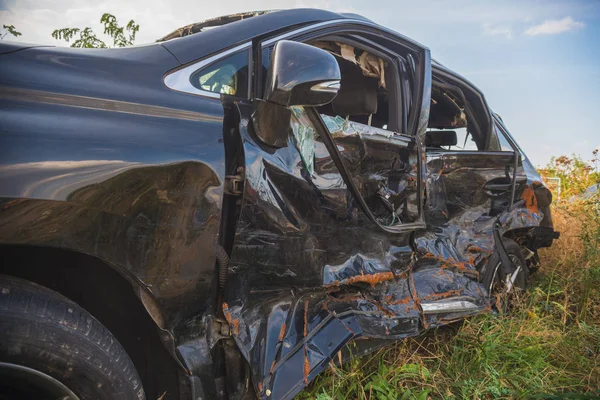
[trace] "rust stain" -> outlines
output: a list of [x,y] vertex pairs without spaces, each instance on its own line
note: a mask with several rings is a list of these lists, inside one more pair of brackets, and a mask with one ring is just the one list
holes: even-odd
[[386,281],[393,280],[395,277],[392,272],[382,272],[371,274],[367,274],[365,275],[362,271],[361,275],[357,275],[340,281],[337,280],[330,284],[325,285],[326,288],[334,287],[344,285],[349,285],[361,282],[368,283],[373,287],[377,284]]
[[466,275],[472,276],[478,278],[479,276],[479,272],[473,268],[472,264],[466,262],[462,262],[458,261],[451,257],[446,259],[441,256],[430,253],[426,253],[423,258],[435,259],[442,263],[440,268],[443,269],[457,270],[462,273]]
[[240,322],[238,318],[234,318],[236,319],[233,319],[233,330],[232,328],[233,335],[236,335],[236,337],[239,333],[239,322]]
[[426,296],[421,300],[439,300],[451,297],[461,296],[463,292],[461,288],[457,290],[451,290],[446,292],[438,293],[433,293]]
[[430,325],[426,318],[426,317],[422,312],[421,301],[416,291],[416,286],[414,280],[414,275],[410,274],[409,278],[412,287],[410,288],[413,298],[413,299],[418,310],[421,315],[421,319],[423,324],[424,329],[428,329]]
[[367,301],[372,304],[381,312],[389,316],[395,316],[395,313],[394,313],[384,306],[373,300],[365,298],[365,301]]
[[528,211],[532,213],[539,213],[539,211],[537,201],[534,190],[531,187],[527,186],[523,191],[521,198],[525,200],[525,204]]
[[308,333],[308,311],[309,299],[305,300],[304,309],[304,332],[303,330],[304,337],[306,337]]
[[468,246],[467,251],[470,252],[481,252],[488,251],[481,247],[473,244],[472,244]]
[[285,335],[286,329],[286,323],[284,322],[281,327],[280,332],[278,338],[278,342],[282,342]]
[[230,311],[229,310],[228,305],[225,301],[222,306],[223,311],[225,319],[226,319],[230,326],[231,324],[232,326],[232,316]]
[[405,306],[405,313],[407,313],[411,310],[414,310],[419,311],[419,309],[416,303],[414,303]]
[[[304,358],[305,356],[304,365],[304,383],[308,385],[308,378],[310,371],[310,363],[308,359],[307,348],[306,344],[304,344]],[[305,300],[304,309],[304,335],[305,339],[308,333],[308,312],[309,300],[307,299]]]
[[307,354],[306,353],[306,346],[305,349],[305,358],[303,371],[304,373],[304,383],[307,384],[309,383],[308,379],[309,375],[311,369]]
[[238,335],[239,331],[239,319],[237,318],[234,319],[229,309],[228,305],[225,301],[222,306],[224,316],[226,320],[229,325],[233,335]]
[[412,301],[412,297],[410,296],[408,296],[408,297],[390,302],[391,305],[403,305],[407,304]]
[[469,262],[472,266],[475,262],[475,261],[474,257],[472,253],[469,253]]
[[[363,295],[359,293],[360,294],[349,294],[338,297],[336,297],[330,296],[326,301],[327,303],[331,302],[338,303],[349,303],[349,302],[362,300],[364,299]],[[326,310],[329,311],[328,307]]]

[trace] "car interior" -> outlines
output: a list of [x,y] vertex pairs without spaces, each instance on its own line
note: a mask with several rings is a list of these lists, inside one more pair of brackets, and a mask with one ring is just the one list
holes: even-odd
[[350,121],[377,128],[389,129],[390,102],[385,75],[387,66],[385,61],[364,50],[343,43],[321,40],[309,44],[323,49],[334,55],[340,68],[341,76],[340,89],[334,100],[329,104],[318,108],[321,115],[340,116]]
[[[409,147],[410,139],[405,137],[403,147],[383,141],[378,142],[377,138],[398,136],[396,124],[391,117],[396,109],[396,92],[388,89],[394,82],[390,79],[394,74],[387,61],[366,50],[342,42],[322,39],[311,44],[330,52],[338,62],[341,74],[340,88],[336,97],[332,102],[317,109],[334,140],[339,145],[340,153],[354,181],[374,216],[382,225],[387,226],[412,222],[418,218],[418,209],[415,205],[417,196],[415,183],[416,171],[416,150]],[[317,151],[315,162],[316,173],[325,172],[331,165],[328,155],[322,158],[318,156],[325,153]],[[317,148],[322,145],[318,135],[314,140]]]
[[448,80],[433,71],[430,114],[425,142],[427,152],[452,151],[512,151],[510,144],[497,129],[493,129],[488,108],[479,95],[467,86],[460,86],[456,83]]

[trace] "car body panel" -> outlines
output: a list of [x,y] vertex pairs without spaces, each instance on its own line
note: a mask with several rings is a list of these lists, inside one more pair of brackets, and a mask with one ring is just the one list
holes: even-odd
[[159,304],[167,324],[162,328],[171,329],[185,318],[205,310],[213,279],[215,258],[213,244],[219,230],[225,158],[222,142],[223,107],[219,104],[198,104],[193,98],[170,91],[161,81],[162,74],[179,63],[160,44],[131,49],[86,52],[76,49],[36,48],[5,55],[1,65],[0,112],[2,138],[0,176],[2,202],[0,240],[3,245],[55,246],[95,256],[115,266],[123,274],[150,292]]
[[[253,389],[260,398],[292,398],[332,361],[346,359],[349,353],[364,354],[383,345],[465,317],[493,310],[479,274],[493,253],[504,251],[497,237],[511,237],[532,251],[553,241],[534,242],[529,233],[542,226],[552,232],[549,191],[507,131],[514,152],[431,152],[424,149],[432,86],[432,70],[472,88],[472,84],[430,59],[428,48],[356,15],[302,9],[268,13],[194,33],[193,27],[182,31],[180,38],[128,49],[89,50],[1,45],[0,86],[0,246],[48,246],[91,255],[106,262],[152,298],[158,327],[168,334],[164,342],[183,367],[185,391],[193,398],[223,397],[217,373],[225,362],[227,372],[244,360],[250,365]],[[186,93],[169,86],[166,77],[220,56],[242,44],[252,49],[252,58],[281,38],[297,40],[299,36],[345,26],[355,35],[365,29],[386,39],[392,55],[399,48],[411,48],[420,55],[409,131],[387,137],[367,128],[362,134],[346,137],[325,129],[325,117],[312,113],[314,169],[308,170],[300,136],[291,128],[286,147],[276,149],[261,142],[254,131],[253,116],[262,91],[254,87],[249,98]],[[411,216],[406,224],[378,225],[359,204],[363,195],[350,189],[390,172],[382,164],[393,152],[409,166],[398,179],[406,191]],[[217,255],[224,249],[229,254],[224,291],[218,287]],[[487,130],[500,121],[489,109],[482,94],[476,91],[489,117]],[[236,342],[239,360],[223,349]]]

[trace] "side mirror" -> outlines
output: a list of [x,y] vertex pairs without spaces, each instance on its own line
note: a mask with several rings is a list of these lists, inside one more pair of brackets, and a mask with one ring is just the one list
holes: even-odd
[[331,102],[335,97],[340,87],[341,72],[334,56],[326,51],[313,46],[297,42],[282,40],[275,44],[271,57],[270,67],[267,75],[265,95],[265,100],[285,107],[294,106],[320,106]]
[[341,74],[335,57],[326,51],[313,46],[297,42],[283,40],[276,43],[271,56],[270,67],[267,74],[264,100],[256,100],[256,109],[252,117],[254,129],[258,137],[263,143],[276,148],[286,147],[288,142],[290,119],[291,115],[290,106],[318,106],[330,103],[336,96],[340,87]]

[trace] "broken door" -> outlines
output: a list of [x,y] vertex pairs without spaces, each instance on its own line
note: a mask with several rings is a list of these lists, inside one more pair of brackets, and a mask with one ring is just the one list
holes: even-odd
[[[413,54],[416,63],[410,93],[422,94],[413,98],[412,131],[399,133],[390,129],[372,103],[352,104],[352,98],[362,102],[360,94],[372,89],[361,87],[347,91],[347,97],[338,99],[346,104],[333,104],[333,113],[312,108],[292,107],[287,145],[276,149],[263,144],[255,134],[250,118],[254,108],[241,102],[237,105],[241,121],[239,126],[245,161],[245,183],[239,220],[237,224],[223,309],[238,347],[250,365],[254,384],[259,397],[292,398],[350,343],[365,351],[373,350],[382,340],[402,338],[418,334],[425,327],[483,310],[486,306],[475,278],[431,258],[417,260],[413,236],[425,228],[422,219],[423,152],[417,130],[424,134],[429,102],[427,83],[430,65],[428,50],[420,49]],[[400,75],[395,85],[385,85],[398,91],[397,98],[407,101],[401,94]],[[388,99],[389,94],[378,91],[374,99]],[[394,103],[389,110],[409,107]],[[344,74],[340,91],[344,91]]]

